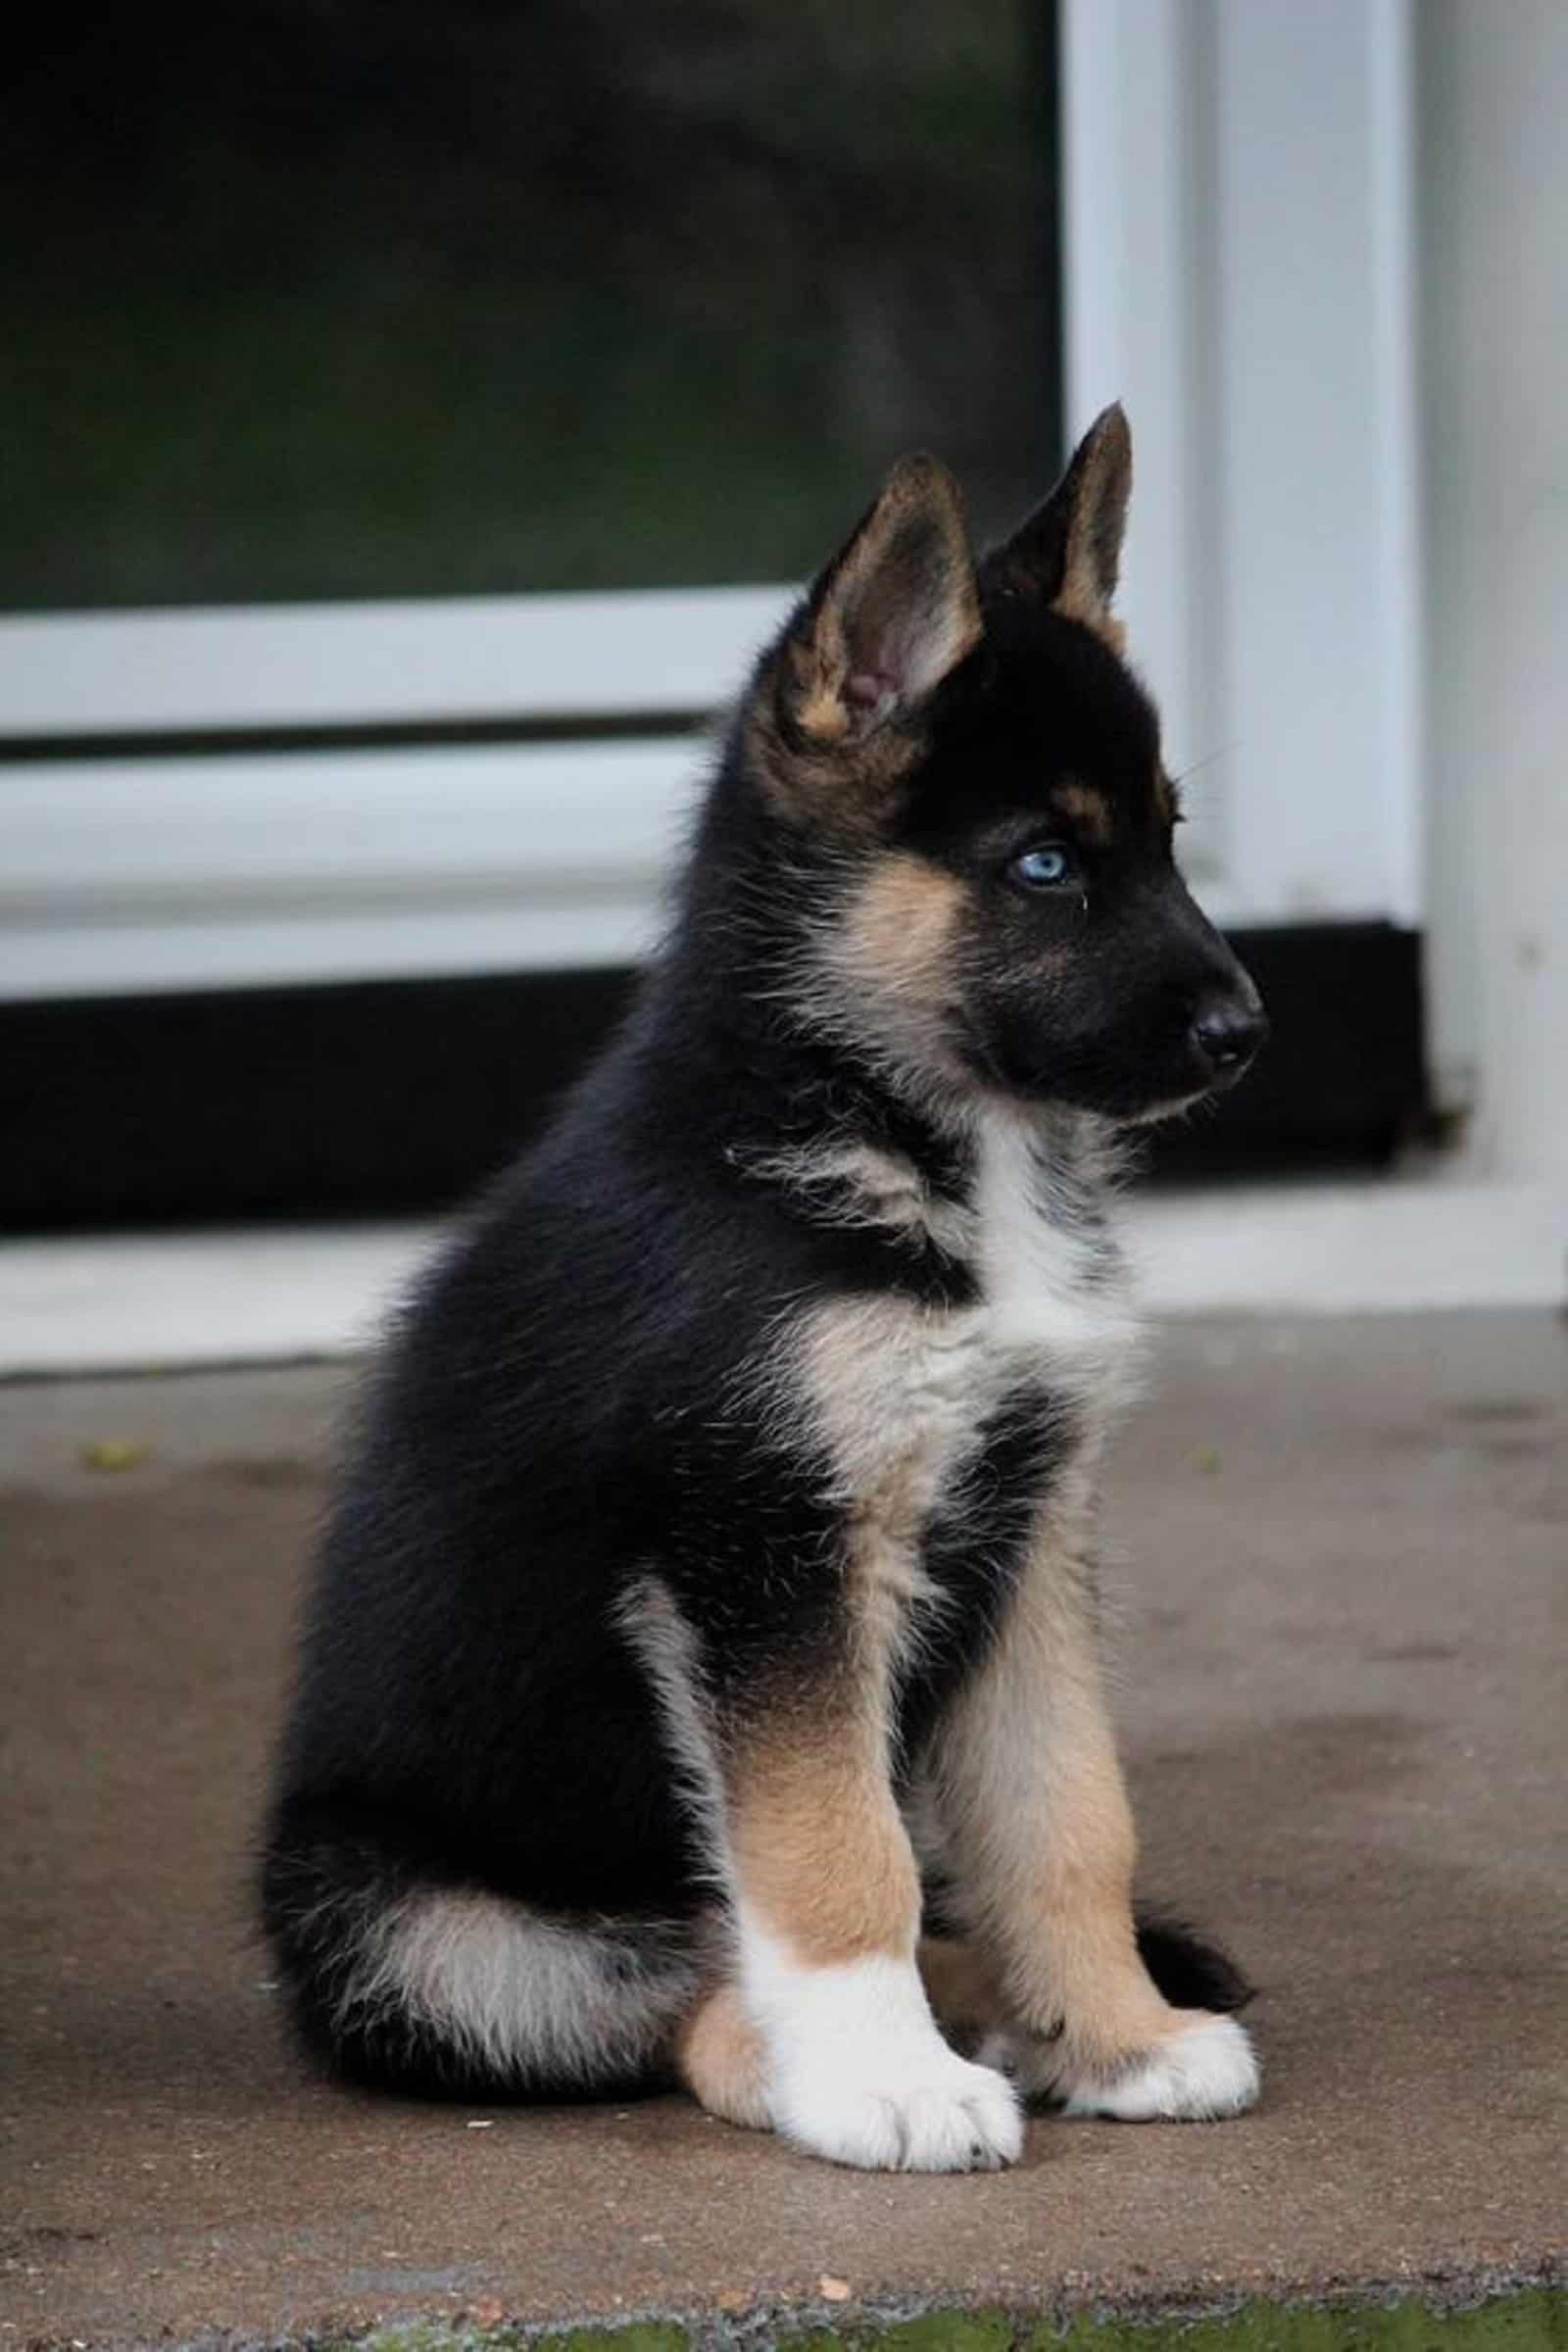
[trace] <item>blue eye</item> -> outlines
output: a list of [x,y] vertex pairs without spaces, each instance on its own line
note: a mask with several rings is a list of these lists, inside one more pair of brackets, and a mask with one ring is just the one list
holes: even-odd
[[1011,876],[1026,888],[1033,890],[1051,890],[1073,881],[1076,875],[1074,859],[1069,850],[1059,843],[1046,843],[1032,847],[1015,857],[1010,867]]

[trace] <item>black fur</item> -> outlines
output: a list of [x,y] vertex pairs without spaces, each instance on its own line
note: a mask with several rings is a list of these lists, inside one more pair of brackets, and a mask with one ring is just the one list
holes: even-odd
[[[757,1377],[781,1319],[803,1301],[902,1297],[933,1308],[969,1303],[977,1277],[938,1215],[911,1231],[844,1223],[821,1195],[771,1174],[781,1153],[849,1144],[899,1156],[959,1228],[974,1183],[973,1146],[952,1105],[965,1086],[1042,1102],[1041,1200],[1094,1253],[1102,1212],[1081,1123],[1138,1117],[1213,1081],[1193,1059],[1194,1004],[1247,984],[1176,876],[1151,707],[1114,653],[998,575],[982,578],[984,634],[906,720],[913,751],[895,784],[807,779],[788,699],[787,662],[822,594],[760,662],[708,792],[670,931],[628,1023],[535,1150],[504,1176],[417,1288],[375,1370],[325,1538],[264,1846],[262,1909],[306,2045],[353,2080],[465,2097],[622,2088],[638,2063],[559,2072],[499,2069],[447,2039],[430,2019],[351,1998],[354,1962],[373,1925],[428,1890],[503,1897],[553,1923],[612,1923],[622,1939],[606,1965],[632,1972],[696,1942],[716,1900],[710,1863],[647,1675],[620,1628],[628,1595],[652,1563],[699,1646],[716,1721],[735,1724],[843,1663],[845,1505],[805,1428],[781,1427]],[[905,1678],[898,1724],[906,1765],[987,1644],[1018,1564],[1032,1509],[1082,1435],[1070,1396],[1016,1397],[983,1430],[929,1521],[923,1564],[953,1604]],[[916,1068],[848,993],[837,1020],[789,993],[807,946],[849,914],[855,889],[888,858],[909,859],[961,894],[960,1004],[940,1067]],[[1010,878],[1019,846],[1071,829],[1051,799],[1064,778],[1093,787],[1106,812],[1107,839],[1082,849],[1083,894],[1033,902]],[[1241,1980],[1198,1940],[1157,1926],[1143,1933],[1155,1980],[1235,2007]]]
[[1253,2000],[1256,1989],[1225,1950],[1181,1922],[1161,1914],[1140,1910],[1136,1919],[1139,1954],[1160,1993],[1172,2006],[1237,2014]]
[[916,1761],[947,1698],[984,1656],[1004,1614],[1014,1568],[1023,1550],[1038,1502],[1061,1464],[1070,1456],[1078,1433],[1077,1416],[1067,1403],[1023,1395],[1003,1407],[981,1431],[979,1444],[931,1519],[925,1537],[924,1565],[952,1603],[920,1647],[902,1684],[898,1728],[901,1761]]

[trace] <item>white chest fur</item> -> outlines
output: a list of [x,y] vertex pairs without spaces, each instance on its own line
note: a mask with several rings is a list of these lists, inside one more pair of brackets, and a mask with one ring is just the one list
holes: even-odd
[[1042,1375],[1080,1384],[1122,1364],[1139,1332],[1124,1266],[1105,1226],[1104,1205],[1093,1179],[1076,1168],[1054,1169],[1026,1125],[999,1121],[987,1127],[980,1140],[975,1189],[973,1264],[979,1280],[987,1339],[992,1349],[1020,1357],[1036,1357]]
[[[1100,1201],[1078,1171],[1054,1170],[1026,1127],[998,1123],[980,1137],[971,1200],[961,1211],[945,1201],[930,1211],[931,1238],[969,1265],[978,1296],[961,1306],[930,1305],[898,1292],[831,1301],[806,1311],[797,1328],[794,1389],[832,1463],[839,1499],[904,1535],[916,1528],[1002,1403],[1031,1391],[1076,1410],[1093,1445],[1128,1384],[1139,1326],[1118,1261],[1105,1234]],[[906,1204],[914,1195],[911,1173],[892,1162],[877,1178],[876,1195]]]

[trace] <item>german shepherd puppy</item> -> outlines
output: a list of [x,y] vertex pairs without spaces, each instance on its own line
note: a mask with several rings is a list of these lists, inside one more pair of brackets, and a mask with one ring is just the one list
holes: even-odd
[[1258,2079],[1228,1962],[1179,1932],[1134,1927],[1134,1835],[1102,1689],[1092,1528],[1098,1459],[1137,1333],[1106,1207],[1116,1136],[1233,1082],[1265,1034],[1257,993],[1180,879],[1156,722],[1110,615],[1132,468],[1126,420],[1115,407],[1096,422],[1047,504],[977,566],[951,477],[930,458],[907,459],[753,670],[705,799],[666,942],[621,1033],[422,1281],[378,1367],[326,1537],[265,1842],[264,1916],[306,2042],[353,2081],[465,2100],[593,2095],[682,2082],[710,2112],[853,2166],[940,2170],[1000,2166],[1020,2155],[1022,2099],[1111,2117],[1222,2117],[1252,2101]]

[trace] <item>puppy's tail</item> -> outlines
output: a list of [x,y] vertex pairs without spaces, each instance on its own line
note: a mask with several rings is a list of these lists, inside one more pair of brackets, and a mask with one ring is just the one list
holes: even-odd
[[1138,1949],[1143,1962],[1161,1996],[1174,2006],[1229,2014],[1240,2011],[1253,1998],[1256,1988],[1224,1949],[1170,1915],[1139,1909],[1136,1918]]
[[490,2101],[629,2095],[668,2077],[667,2050],[701,1987],[694,1935],[683,1922],[557,1918],[493,1891],[440,1882],[371,1821],[283,1806],[270,1825],[261,1868],[262,1918],[304,2047],[330,2071],[362,2085],[421,2097]]

